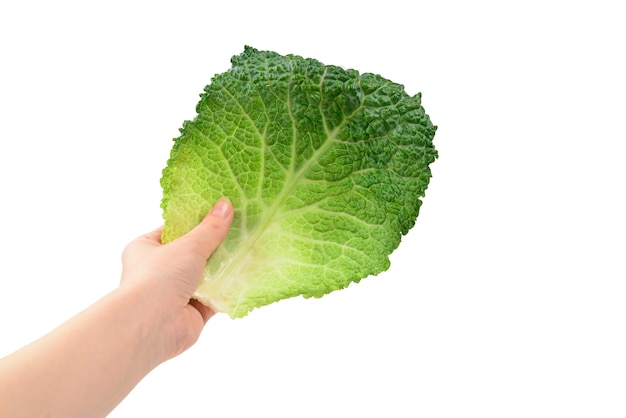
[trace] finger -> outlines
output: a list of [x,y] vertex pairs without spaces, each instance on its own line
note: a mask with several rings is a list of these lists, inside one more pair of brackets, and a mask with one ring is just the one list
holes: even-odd
[[164,226],[163,225],[158,228],[144,235],[144,237],[152,241],[154,241],[160,244],[161,244],[161,237],[163,230]]
[[208,258],[224,239],[232,222],[234,211],[230,201],[226,199],[220,199],[206,215],[199,225],[179,240],[185,245],[189,246],[189,250],[201,254],[205,259]]
[[197,309],[200,314],[201,315],[204,322],[206,325],[207,322],[215,313],[212,309],[204,305],[200,302],[198,300],[192,299],[189,303],[196,309]]
[[130,253],[134,251],[138,248],[142,248],[147,245],[151,247],[161,246],[161,235],[163,230],[163,226],[162,226],[150,232],[137,237],[127,245],[124,249],[122,253],[122,260],[124,261]]

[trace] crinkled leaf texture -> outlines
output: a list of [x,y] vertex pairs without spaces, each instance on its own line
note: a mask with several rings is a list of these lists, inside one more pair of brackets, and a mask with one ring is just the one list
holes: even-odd
[[421,105],[421,95],[409,96],[403,87],[377,75],[325,65],[316,60],[247,48],[241,55],[233,57],[231,69],[214,77],[201,96],[195,119],[184,123],[162,176],[164,227],[162,238],[166,243],[190,231],[221,196],[229,197],[235,209],[235,218],[228,237],[208,261],[204,278],[194,295],[199,301],[234,318],[246,316],[252,309],[295,296],[318,297],[389,269],[389,255],[414,224],[431,175],[429,165],[438,157],[432,142],[436,130]]

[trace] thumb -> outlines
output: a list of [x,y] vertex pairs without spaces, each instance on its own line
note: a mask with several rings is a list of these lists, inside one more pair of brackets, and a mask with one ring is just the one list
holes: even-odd
[[223,198],[218,201],[199,224],[188,233],[177,241],[183,241],[183,245],[188,246],[188,250],[199,254],[206,259],[211,255],[224,239],[232,222],[234,211],[232,205],[228,199]]

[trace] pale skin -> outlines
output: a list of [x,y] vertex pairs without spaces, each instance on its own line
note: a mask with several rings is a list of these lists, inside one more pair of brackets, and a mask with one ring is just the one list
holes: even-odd
[[0,417],[51,417],[104,417],[118,405],[143,377],[160,364],[182,353],[196,342],[205,324],[214,313],[191,297],[201,279],[207,259],[225,237],[233,218],[233,208],[227,200],[221,199],[198,226],[187,234],[165,245],[161,244],[161,228],[137,238],[124,249],[122,256],[123,269],[119,287],[42,338],[0,360]]

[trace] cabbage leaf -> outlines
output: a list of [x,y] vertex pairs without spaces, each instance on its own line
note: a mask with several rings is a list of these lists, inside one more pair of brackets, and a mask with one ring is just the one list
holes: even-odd
[[231,59],[232,68],[213,77],[201,96],[195,119],[184,122],[162,175],[164,228],[161,241],[167,243],[192,229],[219,198],[227,196],[235,207],[235,217],[227,238],[208,260],[204,277],[193,297],[218,312],[226,312],[233,318],[246,316],[253,309],[293,296],[318,297],[389,269],[389,255],[415,223],[431,174],[429,166],[438,156],[432,142],[436,129],[421,106],[421,94],[409,96],[402,86],[377,75],[320,63],[316,60],[245,47],[243,53]]

